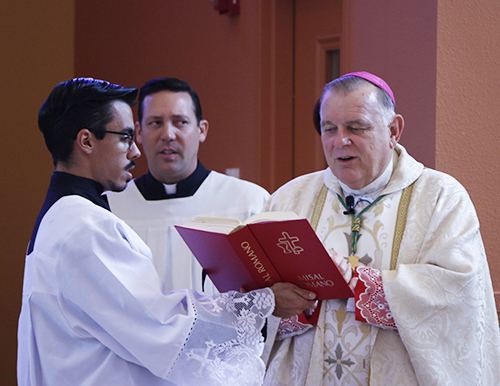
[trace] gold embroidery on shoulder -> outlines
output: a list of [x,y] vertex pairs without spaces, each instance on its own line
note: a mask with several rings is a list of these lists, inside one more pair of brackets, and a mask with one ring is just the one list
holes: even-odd
[[310,222],[313,229],[316,231],[319,222],[327,196],[328,189],[324,183],[318,195]]
[[403,235],[405,230],[407,219],[408,210],[413,189],[413,188],[415,182],[403,190],[402,193],[399,205],[398,210],[394,234],[394,237],[392,249],[390,266],[390,270],[394,270],[396,267],[400,248]]

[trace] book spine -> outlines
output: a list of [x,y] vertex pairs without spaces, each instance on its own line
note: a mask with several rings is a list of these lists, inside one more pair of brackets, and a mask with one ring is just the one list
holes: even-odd
[[281,277],[276,270],[268,257],[248,227],[245,227],[227,236],[233,248],[248,271],[261,288],[271,286],[275,283],[283,281]]

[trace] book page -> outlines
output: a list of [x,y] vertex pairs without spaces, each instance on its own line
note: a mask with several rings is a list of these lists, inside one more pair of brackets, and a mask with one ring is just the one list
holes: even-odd
[[224,234],[229,234],[240,229],[247,224],[254,223],[276,221],[280,221],[300,219],[300,217],[294,212],[263,212],[252,216],[242,223],[241,221],[236,218],[227,217],[205,216],[198,216],[189,222],[182,225],[183,227],[207,231]]
[[237,227],[242,224],[237,218],[224,217],[206,216],[197,216],[193,220],[181,226],[188,228],[201,230],[224,234],[228,234]]
[[253,215],[243,222],[243,224],[257,223],[261,222],[280,221],[291,220],[302,219],[295,212],[291,211],[285,211],[281,212],[277,211],[275,212],[263,212]]

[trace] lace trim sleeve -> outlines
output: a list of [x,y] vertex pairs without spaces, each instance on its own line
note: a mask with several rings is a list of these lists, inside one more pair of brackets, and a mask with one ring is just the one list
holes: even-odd
[[231,292],[209,296],[203,296],[190,291],[191,306],[195,309],[197,315],[196,322],[168,378],[171,382],[181,385],[195,385],[202,384],[208,386],[238,385],[251,386],[261,385],[266,367],[260,357],[263,349],[263,339],[261,332],[266,318],[272,314],[275,306],[274,295],[271,289],[267,288],[244,294],[236,292]]
[[296,315],[286,319],[281,319],[276,338],[276,340],[282,340],[304,333],[314,326],[307,323],[303,323],[304,320],[301,320],[298,315]]
[[358,267],[356,270],[356,275],[359,279],[355,289],[356,308],[355,312],[356,316],[356,320],[368,323],[381,328],[397,331],[397,327],[392,316],[389,305],[384,293],[382,280],[381,271],[368,267]]

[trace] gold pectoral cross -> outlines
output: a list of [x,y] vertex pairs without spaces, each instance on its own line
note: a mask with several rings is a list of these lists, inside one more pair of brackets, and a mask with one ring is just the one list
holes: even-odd
[[354,255],[350,255],[348,258],[348,260],[351,265],[351,266],[353,269],[357,267],[358,266],[359,258],[358,256]]

